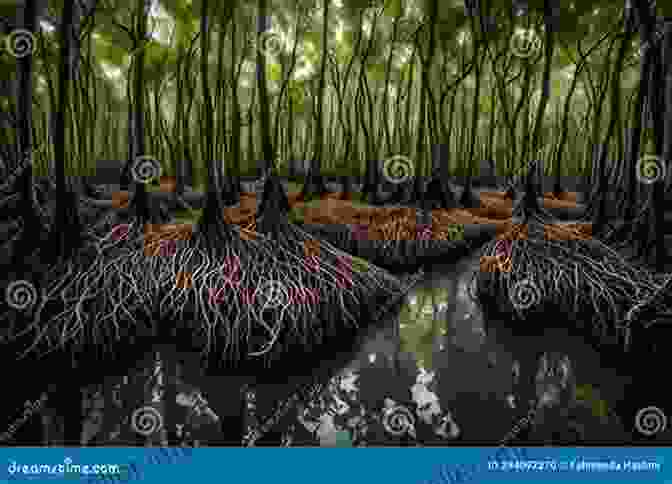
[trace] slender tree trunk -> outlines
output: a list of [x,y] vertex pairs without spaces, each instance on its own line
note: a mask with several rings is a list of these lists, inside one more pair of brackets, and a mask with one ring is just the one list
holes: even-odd
[[[536,115],[534,128],[532,136],[532,151],[534,156],[537,156],[539,147],[545,140],[541,139],[542,128],[550,94],[550,77],[555,44],[555,37],[553,17],[553,7],[556,0],[544,0],[544,20],[546,31],[545,56],[541,97]],[[540,160],[542,171],[540,179],[536,180],[535,192],[535,197],[541,195],[543,190],[543,168],[547,160]]]
[[[184,56],[184,50],[180,42],[177,47],[177,59],[176,74],[177,83],[176,90],[176,105],[174,125],[175,127],[175,133],[177,136],[177,131],[182,124],[183,89],[182,88],[181,72],[185,61]],[[174,143],[178,150],[175,154],[176,183],[175,196],[179,197],[185,192],[185,168],[183,144],[178,140]]]
[[72,68],[70,64],[71,56],[72,27],[74,11],[74,0],[65,0],[60,29],[61,44],[58,91],[59,98],[58,107],[56,114],[54,144],[56,184],[56,220],[51,232],[50,243],[51,252],[54,261],[58,258],[72,255],[78,244],[77,230],[81,227],[72,227],[71,215],[77,215],[77,207],[70,204],[73,200],[68,200],[73,194],[69,193],[65,173],[66,141],[66,111],[69,105],[69,94]]
[[[670,69],[672,62],[672,21],[668,20],[664,26],[663,38],[660,45],[656,49],[658,53],[656,68],[656,75],[653,80],[657,99],[652,106],[654,121],[654,130],[656,154],[663,165],[659,170],[666,175],[661,177],[654,183],[652,196],[653,216],[653,232],[652,236],[655,243],[655,267],[658,272],[664,272],[667,255],[665,248],[664,218],[665,206],[665,178],[670,175],[666,174],[670,168],[669,164],[670,126],[672,122],[672,77]],[[661,105],[665,107],[662,109],[654,108]],[[664,156],[667,151],[668,157]]]
[[[421,55],[422,62],[421,89],[419,107],[419,122],[418,137],[416,149],[415,169],[413,183],[413,199],[422,206],[424,205],[424,197],[425,193],[423,179],[423,169],[424,161],[427,150],[426,135],[425,135],[427,111],[427,96],[429,92],[430,74],[436,51],[436,23],[438,15],[438,0],[433,0],[428,4],[429,10],[429,42],[427,56],[425,60]],[[434,109],[433,104],[431,109]]]
[[[480,41],[475,40],[476,44],[474,55],[474,67],[475,85],[472,106],[472,120],[470,132],[469,152],[467,159],[467,170],[464,190],[460,199],[460,203],[466,207],[478,207],[479,203],[477,199],[472,192],[472,173],[475,162],[475,149],[478,125],[480,88],[481,82],[481,60],[477,58],[480,50]],[[475,36],[476,24],[472,17],[472,28]]]
[[599,173],[597,182],[600,188],[598,209],[593,220],[593,229],[594,233],[599,233],[606,222],[606,204],[607,196],[610,192],[608,184],[608,178],[605,173],[605,166],[609,149],[610,142],[620,116],[620,104],[622,100],[620,94],[620,85],[621,75],[626,54],[633,35],[633,31],[628,24],[625,24],[625,31],[614,68],[611,83],[612,92],[611,99],[610,121],[597,159]]
[[321,173],[321,166],[323,162],[324,138],[324,108],[326,77],[326,69],[328,50],[328,39],[329,25],[328,20],[330,0],[323,0],[323,7],[322,51],[319,84],[317,98],[317,113],[314,148],[309,170],[306,181],[301,192],[301,199],[305,199],[310,197],[314,193],[321,197],[323,195],[328,192],[327,188]]
[[[264,164],[262,168],[265,174],[273,165],[275,156],[271,138],[270,121],[269,100],[266,78],[266,60],[264,55],[259,49],[257,52],[257,73],[256,77],[259,93],[260,121],[259,125],[263,159]],[[267,15],[267,0],[259,0],[258,33],[260,38],[268,32],[271,17]]]
[[[77,244],[77,238],[80,227],[72,227],[73,215],[77,222],[77,205],[66,185],[65,170],[66,142],[66,110],[69,104],[69,95],[71,71],[70,58],[74,9],[74,0],[64,0],[60,31],[60,37],[61,41],[58,92],[59,97],[58,108],[56,114],[54,144],[57,198],[56,207],[56,219],[50,235],[51,262],[72,255]],[[81,441],[83,418],[81,404],[80,384],[76,378],[70,378],[68,382],[58,386],[56,393],[57,407],[64,420],[64,445],[79,446]]]
[[666,181],[667,189],[666,191],[669,195],[672,176],[671,169],[672,171],[672,19],[667,19],[665,26],[663,41],[663,64],[666,72],[665,77],[665,114],[663,159],[667,164],[667,177]]
[[[652,49],[644,48],[640,61],[640,85],[636,100],[634,111],[635,118],[632,133],[632,141],[627,160],[629,168],[628,187],[627,197],[628,203],[625,216],[627,222],[632,222],[635,217],[635,213],[637,205],[637,187],[638,177],[636,171],[640,152],[642,132],[643,114],[645,104],[648,94],[648,81],[651,63]],[[632,0],[638,21],[641,40],[645,46],[651,39],[651,30],[649,18],[649,3],[645,0]]]

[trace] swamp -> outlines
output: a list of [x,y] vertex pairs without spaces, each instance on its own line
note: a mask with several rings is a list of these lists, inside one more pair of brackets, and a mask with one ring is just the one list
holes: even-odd
[[653,0],[505,0],[12,0],[0,2],[0,359],[2,371],[0,446],[356,446],[672,445],[672,405],[666,394],[666,347],[672,338],[672,4]]

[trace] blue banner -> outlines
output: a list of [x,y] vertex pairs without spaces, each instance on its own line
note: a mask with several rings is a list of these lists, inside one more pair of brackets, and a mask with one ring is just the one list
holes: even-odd
[[73,482],[98,483],[140,482],[147,483],[247,483],[290,482],[294,484],[341,484],[345,483],[426,484],[501,483],[590,483],[650,482],[672,484],[672,448],[463,448],[455,447],[433,448],[179,448],[1,448],[2,464],[0,482],[43,482],[69,480]]

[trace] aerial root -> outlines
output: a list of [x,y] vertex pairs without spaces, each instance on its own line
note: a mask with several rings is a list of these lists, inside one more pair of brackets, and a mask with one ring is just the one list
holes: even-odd
[[[285,233],[283,240],[272,240],[260,234],[233,229],[237,235],[213,254],[205,240],[185,226],[164,226],[158,231],[134,222],[119,227],[113,217],[107,217],[86,233],[86,245],[75,258],[54,267],[46,274],[34,318],[21,318],[22,323],[9,336],[10,340],[31,342],[19,352],[21,357],[31,354],[46,354],[59,348],[92,346],[112,353],[122,339],[130,340],[134,334],[159,334],[159,324],[188,325],[194,335],[206,338],[203,352],[207,354],[216,347],[233,361],[253,357],[271,360],[286,352],[285,343],[299,340],[309,347],[340,328],[357,328],[360,307],[369,303],[372,295],[382,298],[394,294],[398,289],[396,280],[372,265],[366,273],[346,269],[353,261],[351,257],[323,242],[315,259],[307,257],[301,245],[315,239],[293,227]],[[323,304],[329,305],[332,321],[322,321],[318,312]]]
[[[603,342],[613,341],[614,334],[624,342],[630,333],[630,321],[625,321],[625,314],[635,301],[648,297],[655,293],[661,285],[650,272],[628,263],[620,254],[596,239],[551,240],[532,237],[520,238],[520,229],[516,228],[498,238],[510,240],[510,271],[478,271],[476,275],[476,297],[486,305],[494,305],[505,312],[515,314],[518,320],[524,321],[531,312],[546,307],[562,308],[574,314],[577,322],[589,322]],[[495,240],[485,244],[482,255],[493,257],[499,254],[499,241]]]

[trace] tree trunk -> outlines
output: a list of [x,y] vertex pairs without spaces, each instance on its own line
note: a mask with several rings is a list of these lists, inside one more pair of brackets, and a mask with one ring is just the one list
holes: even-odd
[[301,192],[300,199],[305,199],[309,198],[315,193],[319,198],[328,192],[324,179],[321,173],[321,166],[323,161],[324,139],[324,106],[326,79],[326,69],[328,50],[328,31],[329,27],[328,18],[330,0],[323,0],[323,7],[322,51],[317,102],[317,114],[314,149],[306,181]]
[[[643,114],[645,104],[648,94],[648,81],[650,71],[652,50],[644,48],[641,56],[640,63],[640,84],[635,104],[634,111],[635,121],[634,119],[632,134],[632,141],[627,159],[630,173],[629,173],[627,197],[628,203],[626,210],[625,218],[627,222],[632,222],[635,217],[635,213],[637,205],[637,187],[638,177],[636,171],[640,152],[642,132]],[[649,3],[645,0],[633,0],[636,16],[638,20],[640,36],[644,46],[651,40],[651,31],[649,17]]]
[[[472,106],[472,120],[470,133],[469,152],[467,159],[467,170],[464,189],[460,199],[460,204],[466,208],[477,208],[480,204],[478,198],[472,193],[472,173],[475,162],[475,156],[476,132],[478,127],[479,101],[481,79],[480,70],[480,59],[478,59],[478,54],[480,50],[480,42],[475,39],[476,45],[474,55],[474,67],[475,85]],[[476,27],[475,22],[472,17],[472,29],[475,33]]]
[[[260,120],[260,138],[262,146],[263,163],[262,172],[265,173],[273,166],[275,159],[274,149],[272,142],[270,128],[270,116],[266,78],[266,59],[260,48],[257,50],[257,66],[256,77],[259,94]],[[266,0],[259,0],[258,32],[258,38],[261,39],[269,29],[270,18],[267,14],[267,5]]]
[[[181,84],[181,74],[182,66],[185,61],[184,56],[184,50],[180,42],[177,47],[177,59],[176,76],[177,80],[176,95],[176,106],[177,106],[174,123],[176,136],[178,127],[182,125],[181,121],[183,101],[183,90]],[[180,141],[176,141],[177,152],[174,153],[175,159],[176,180],[175,197],[181,196],[185,190],[185,167],[183,145]]]
[[660,55],[656,69],[657,75],[655,79],[656,89],[657,96],[661,103],[656,102],[652,107],[663,105],[664,109],[654,109],[654,133],[656,141],[656,154],[663,165],[659,169],[659,173],[665,174],[654,183],[652,200],[654,223],[651,225],[654,229],[653,237],[655,242],[655,267],[658,272],[664,272],[667,255],[665,247],[664,219],[665,205],[665,179],[670,168],[670,145],[672,145],[672,88],[672,30],[672,20],[667,20],[664,26],[664,32],[659,51]]
[[664,32],[663,43],[663,64],[666,70],[665,79],[665,106],[664,145],[662,158],[667,162],[667,176],[666,182],[667,188],[666,192],[670,193],[670,181],[672,177],[670,170],[672,170],[672,79],[672,19],[667,19]]
[[633,30],[629,24],[625,24],[625,31],[614,68],[611,83],[612,92],[611,99],[610,120],[605,137],[598,155],[597,160],[599,173],[597,181],[599,185],[599,203],[598,208],[593,219],[593,229],[594,233],[599,233],[605,225],[607,219],[606,212],[606,206],[607,196],[612,194],[609,188],[608,178],[605,172],[605,165],[608,157],[609,145],[615,129],[620,118],[620,104],[622,100],[620,87],[621,75],[625,58],[633,36]]

